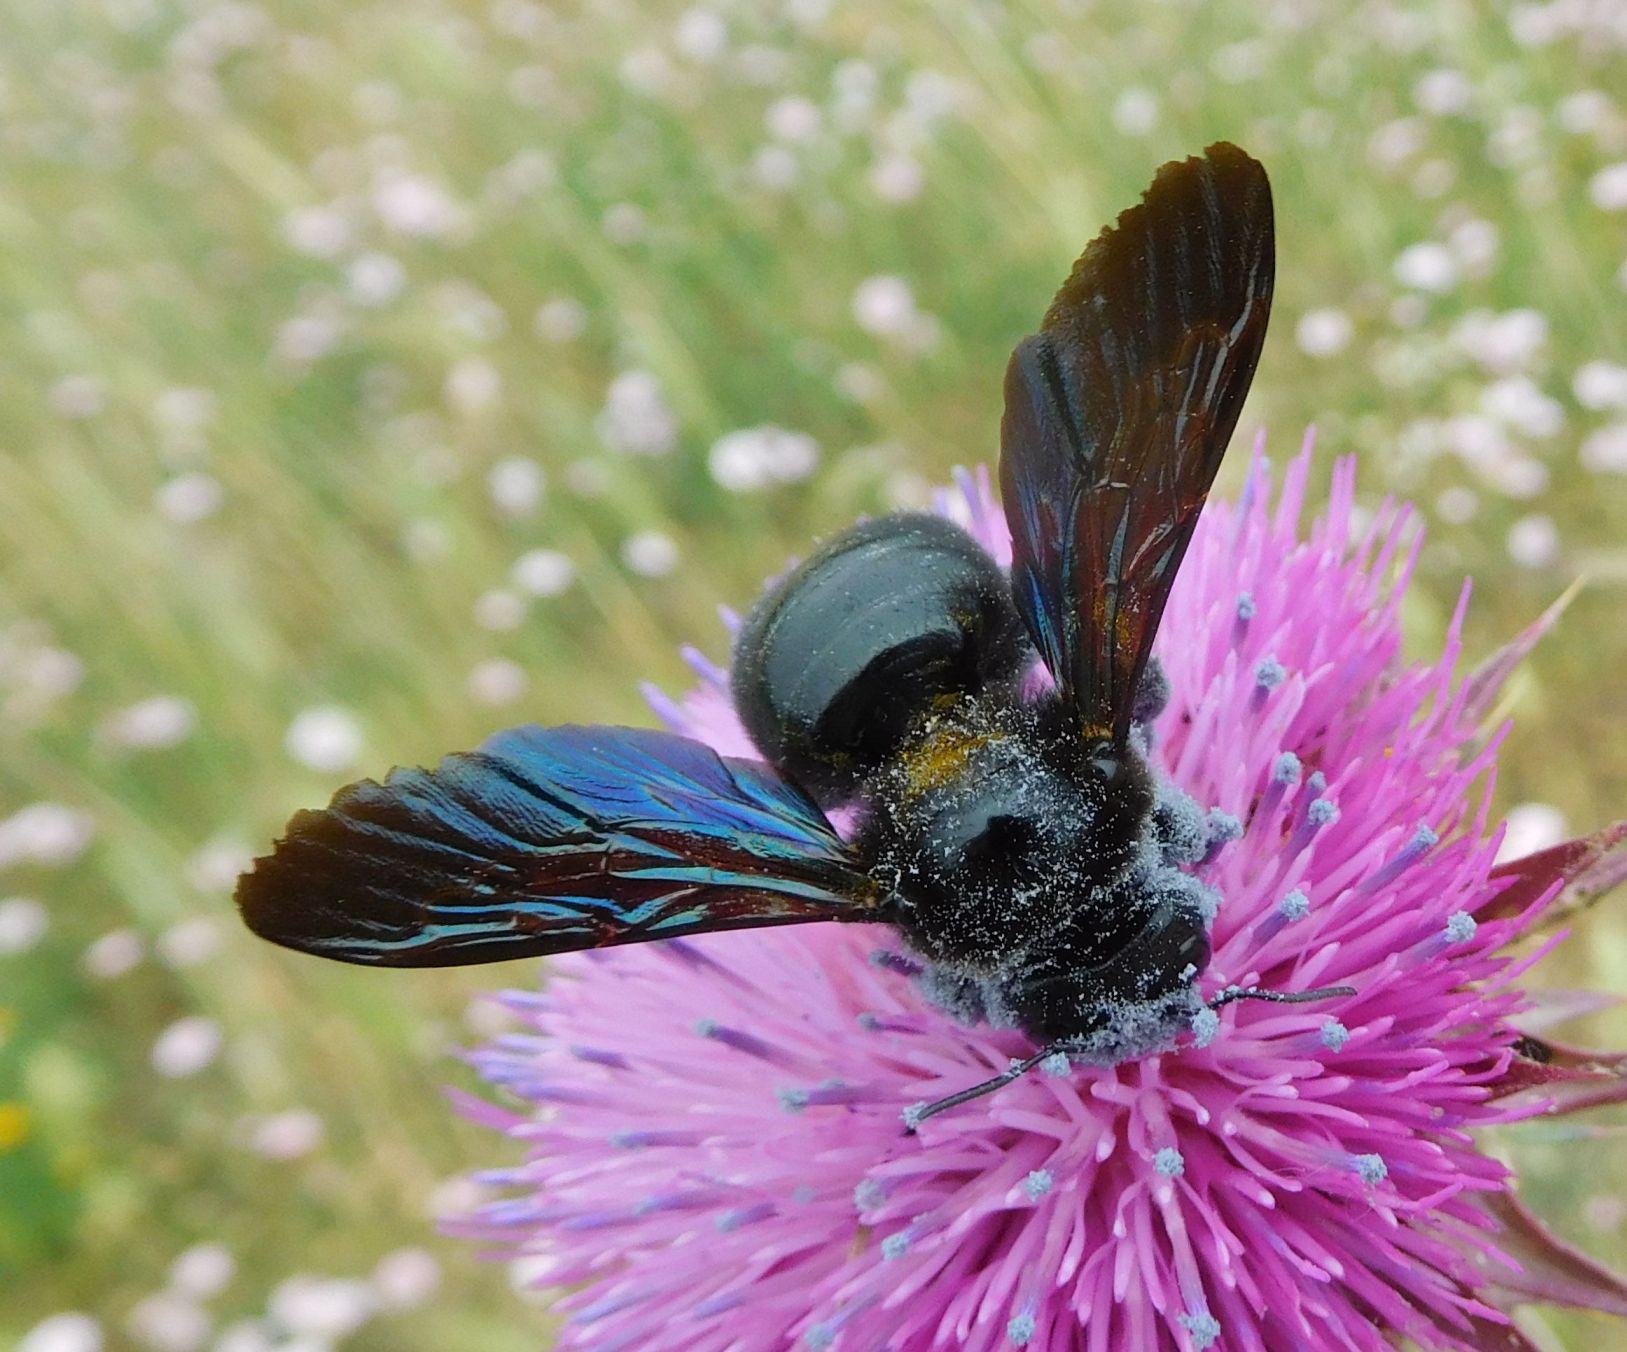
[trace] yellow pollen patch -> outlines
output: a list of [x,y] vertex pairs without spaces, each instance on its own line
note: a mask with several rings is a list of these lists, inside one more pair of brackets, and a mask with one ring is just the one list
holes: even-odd
[[19,1147],[29,1138],[29,1116],[27,1108],[22,1104],[14,1102],[0,1103],[0,1152],[5,1152]]
[[905,753],[903,763],[906,779],[905,793],[911,797],[945,786],[963,774],[970,759],[979,749],[994,740],[989,735],[973,733],[963,728],[949,727],[931,734],[921,745]]

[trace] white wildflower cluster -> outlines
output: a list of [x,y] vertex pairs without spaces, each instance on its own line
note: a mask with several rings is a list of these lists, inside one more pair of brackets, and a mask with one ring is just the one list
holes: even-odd
[[654,457],[668,455],[677,447],[678,423],[658,379],[649,372],[635,369],[622,372],[611,381],[603,410],[596,424],[599,437],[609,449],[629,455]]
[[746,493],[806,480],[818,466],[819,448],[813,437],[774,426],[760,426],[731,432],[715,442],[708,457],[711,475],[721,486],[733,492]]
[[855,322],[865,332],[911,350],[924,351],[936,345],[940,334],[937,318],[918,309],[911,287],[904,279],[895,275],[876,275],[861,281],[853,293],[851,308]]
[[[260,1316],[221,1323],[211,1304],[245,1279],[236,1257],[227,1246],[206,1241],[183,1250],[170,1265],[165,1286],[135,1302],[123,1317],[123,1332],[137,1346],[151,1352],[296,1352],[334,1349],[377,1319],[418,1309],[436,1294],[441,1282],[440,1264],[432,1254],[420,1248],[404,1248],[384,1254],[366,1277],[341,1277],[296,1272],[272,1286]],[[68,1311],[46,1317],[24,1334],[16,1352],[103,1352],[116,1343],[102,1320],[81,1311]]]

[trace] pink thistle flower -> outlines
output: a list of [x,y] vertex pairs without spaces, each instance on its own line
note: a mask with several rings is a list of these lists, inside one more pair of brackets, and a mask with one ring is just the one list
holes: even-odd
[[[1390,1349],[1399,1334],[1429,1348],[1529,1348],[1507,1313],[1518,1299],[1554,1300],[1627,1314],[1627,1285],[1552,1238],[1515,1200],[1510,1172],[1476,1143],[1480,1127],[1627,1098],[1627,1057],[1593,1056],[1535,1038],[1545,1012],[1519,978],[1552,943],[1517,961],[1509,944],[1624,875],[1621,828],[1498,868],[1490,795],[1499,738],[1479,731],[1498,684],[1556,617],[1557,608],[1475,673],[1459,676],[1461,603],[1437,663],[1403,663],[1398,610],[1420,543],[1406,508],[1387,503],[1365,529],[1355,521],[1353,462],[1339,464],[1326,513],[1301,527],[1309,446],[1275,495],[1258,454],[1241,504],[1212,504],[1201,519],[1160,629],[1157,652],[1174,694],[1156,724],[1152,763],[1209,812],[1210,853],[1194,870],[1219,896],[1205,996],[1234,984],[1290,991],[1347,984],[1356,994],[1300,1006],[1240,1002],[1202,1012],[1172,1050],[1106,1067],[1059,1063],[904,1134],[905,1110],[983,1081],[1034,1049],[1020,1031],[959,1024],[923,994],[915,964],[874,926],[807,925],[588,952],[556,960],[546,990],[499,997],[530,1028],[469,1056],[517,1107],[465,1099],[467,1113],[525,1145],[524,1163],[480,1177],[518,1190],[455,1228],[519,1255],[548,1255],[568,1348],[752,1352],[771,1349]],[[730,755],[755,755],[729,701],[727,674],[692,654],[702,683],[682,699],[651,698],[671,728]],[[1004,564],[1011,556],[1005,521],[981,473],[938,501]]]

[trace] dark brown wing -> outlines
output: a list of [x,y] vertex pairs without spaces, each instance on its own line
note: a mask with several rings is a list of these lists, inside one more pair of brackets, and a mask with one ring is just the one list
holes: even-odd
[[1086,736],[1124,739],[1135,692],[1176,573],[1248,392],[1266,330],[1274,282],[1274,231],[1270,187],[1263,166],[1233,145],[1219,142],[1197,157],[1163,166],[1145,195],[1084,251],[1035,334],[1018,345],[1007,371],[1001,459],[1002,498],[1014,541],[1012,588],[1035,642]]
[[382,784],[368,780],[343,788],[326,810],[297,813],[282,840],[238,882],[237,899],[248,927],[275,943],[347,962],[393,966],[447,966],[541,955],[729,929],[826,920],[884,920],[881,892],[811,800],[764,765],[721,757],[698,743],[668,733],[602,726],[547,728],[528,726],[501,733],[474,752],[449,756],[434,770],[396,770]]

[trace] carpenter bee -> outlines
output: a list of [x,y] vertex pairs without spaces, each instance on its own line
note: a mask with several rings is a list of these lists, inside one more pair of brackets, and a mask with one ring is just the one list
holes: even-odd
[[[768,591],[739,631],[733,654],[734,703],[764,760],[729,759],[676,734],[603,726],[513,728],[431,770],[407,769],[341,789],[327,809],[297,813],[273,851],[241,878],[236,897],[249,927],[274,942],[346,962],[445,967],[739,928],[818,921],[883,923],[901,932],[929,993],[956,1015],[1025,1030],[1038,1051],[1003,1075],[907,1115],[909,1124],[998,1087],[1052,1054],[1108,1063],[1168,1045],[1204,1006],[1196,984],[1209,959],[1213,893],[1188,869],[1212,848],[1202,813],[1147,765],[1148,725],[1165,692],[1150,650],[1184,553],[1249,389],[1266,330],[1275,273],[1271,193],[1263,166],[1231,144],[1161,168],[1143,198],[1086,248],[1035,333],[1017,346],[1006,374],[999,480],[1014,553],[1009,575],[962,529],[934,515],[895,514],[868,521],[830,541]],[[1248,996],[1296,1001],[1344,991],[1231,991],[1208,1003]],[[825,814],[840,806],[857,825],[844,838]]]

